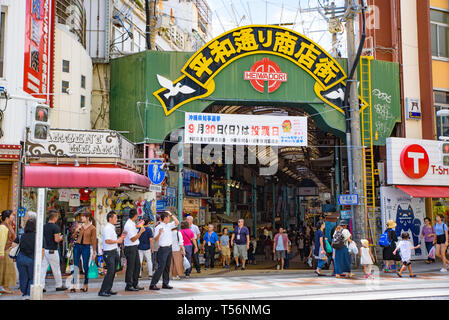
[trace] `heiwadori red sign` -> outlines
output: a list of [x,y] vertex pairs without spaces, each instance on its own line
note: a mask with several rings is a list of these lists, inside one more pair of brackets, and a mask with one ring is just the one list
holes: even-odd
[[280,87],[281,83],[287,81],[287,73],[283,73],[280,68],[276,63],[272,61],[267,58],[264,58],[253,65],[249,71],[244,71],[244,80],[249,80],[254,89],[260,92],[260,93],[264,93],[264,84],[266,80],[268,83],[268,92],[271,93],[275,91]]
[[44,95],[52,92],[53,44],[54,46],[54,0],[26,0],[25,40],[24,69],[24,80],[23,87],[24,91],[30,93],[35,97],[45,99],[47,104],[51,105],[51,95]]
[[449,142],[429,140],[424,140],[397,138],[387,138],[387,178],[388,184],[405,185],[449,186]]

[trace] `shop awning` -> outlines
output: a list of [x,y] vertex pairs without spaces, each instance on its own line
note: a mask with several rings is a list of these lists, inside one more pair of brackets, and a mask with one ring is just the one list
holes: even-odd
[[413,197],[418,198],[449,198],[449,187],[437,186],[416,186],[400,185],[396,185],[396,187]]
[[147,177],[129,170],[120,168],[86,167],[45,166],[24,166],[24,182],[23,187],[37,187],[60,188],[77,188],[81,187],[92,188],[117,188],[124,185],[134,185],[144,187],[150,187],[150,181]]

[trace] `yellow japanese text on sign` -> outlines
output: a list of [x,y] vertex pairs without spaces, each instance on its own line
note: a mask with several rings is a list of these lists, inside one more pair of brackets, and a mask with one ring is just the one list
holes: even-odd
[[[264,53],[276,55],[288,59],[304,70],[317,81],[315,87],[322,91],[327,90],[346,80],[346,74],[340,65],[325,50],[308,38],[291,30],[282,27],[261,25],[252,25],[238,28],[225,33],[207,43],[189,59],[182,69],[183,76],[174,81],[173,86],[180,82],[180,86],[188,86],[194,92],[169,100],[169,92],[167,88],[162,88],[153,93],[163,105],[167,115],[180,106],[193,100],[208,96],[215,90],[213,79],[220,71],[235,60],[248,55]],[[170,109],[166,108],[170,104]]]

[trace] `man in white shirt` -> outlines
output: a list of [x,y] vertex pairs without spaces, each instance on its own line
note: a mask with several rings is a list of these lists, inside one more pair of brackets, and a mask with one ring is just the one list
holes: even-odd
[[142,226],[139,232],[135,223],[138,218],[137,210],[133,208],[129,212],[129,218],[125,224],[124,228],[124,232],[126,232],[126,236],[124,240],[124,251],[127,262],[127,265],[125,279],[126,284],[125,291],[134,291],[143,290],[144,288],[138,286],[138,280],[140,272],[141,267],[138,249],[139,242],[139,238],[146,229]]
[[[192,216],[188,216],[186,219],[189,224],[190,228],[192,231],[195,237],[195,239],[197,242],[199,238],[201,234],[201,233],[198,227],[194,224],[193,223],[193,218]],[[192,253],[193,263],[197,271],[197,273],[200,273],[201,269],[201,267],[199,261],[199,251],[195,252],[197,253]]]
[[[156,285],[160,279],[162,274],[163,279],[163,283],[162,288],[167,289],[172,289],[173,287],[169,286],[169,275],[172,256],[172,229],[178,226],[179,222],[177,218],[169,211],[165,211],[160,214],[161,218],[161,223],[155,228],[154,239],[156,241],[158,241],[159,245],[158,254],[157,252],[158,267],[153,275],[149,290],[160,290]],[[170,218],[172,218],[174,222],[170,222]]]
[[98,294],[99,296],[108,297],[118,293],[111,291],[112,288],[116,270],[116,267],[119,261],[118,244],[123,242],[123,237],[117,238],[116,230],[115,225],[117,222],[117,216],[114,211],[110,211],[107,215],[107,223],[103,230],[103,257],[106,264],[107,273],[103,280],[101,288]]

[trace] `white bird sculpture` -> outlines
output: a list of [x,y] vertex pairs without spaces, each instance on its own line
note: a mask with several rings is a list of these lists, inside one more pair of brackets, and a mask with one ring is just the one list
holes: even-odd
[[323,96],[329,99],[333,100],[342,99],[340,100],[344,101],[344,96],[345,94],[341,87],[340,89],[331,92]]
[[189,94],[195,92],[196,90],[186,85],[182,85],[179,81],[175,86],[172,81],[158,74],[157,77],[159,84],[163,87],[169,90],[170,91],[163,96],[167,99],[168,99],[173,96],[175,96],[180,92],[184,94]]

